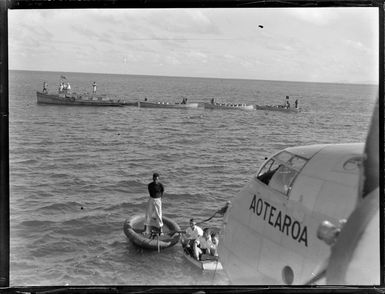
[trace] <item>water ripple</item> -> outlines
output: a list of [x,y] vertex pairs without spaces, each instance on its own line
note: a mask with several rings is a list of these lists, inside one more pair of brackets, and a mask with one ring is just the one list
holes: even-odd
[[[225,284],[229,281],[223,273],[215,273],[215,277],[203,275],[192,266],[187,266],[179,245],[159,253],[141,251],[128,241],[122,230],[124,220],[135,214],[144,214],[148,198],[147,184],[151,181],[153,171],[159,172],[165,188],[163,204],[164,214],[174,219],[184,228],[188,225],[189,218],[193,217],[200,221],[206,219],[236,194],[254,174],[267,156],[289,146],[319,143],[357,142],[365,139],[376,92],[375,88],[368,86],[233,80],[176,78],[71,73],[74,90],[80,92],[90,87],[90,81],[96,80],[101,90],[126,99],[141,100],[145,96],[152,100],[167,100],[173,103],[183,95],[191,101],[204,102],[215,96],[223,103],[274,104],[281,103],[285,95],[302,97],[299,102],[307,111],[297,114],[257,111],[212,111],[201,108],[190,110],[167,109],[74,107],[36,104],[35,89],[45,80],[51,85],[56,85],[58,75],[42,72],[10,72],[10,161],[11,249],[10,262],[11,285],[96,285],[111,284],[164,285]],[[208,225],[218,229],[221,225],[221,219],[214,218]]]

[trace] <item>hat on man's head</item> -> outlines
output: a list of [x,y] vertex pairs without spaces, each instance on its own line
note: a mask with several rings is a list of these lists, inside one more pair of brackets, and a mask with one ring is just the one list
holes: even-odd
[[153,173],[153,178],[159,177],[159,174],[157,173]]

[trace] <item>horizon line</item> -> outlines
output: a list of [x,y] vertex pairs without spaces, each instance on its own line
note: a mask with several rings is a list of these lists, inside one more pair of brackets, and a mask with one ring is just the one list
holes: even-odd
[[71,71],[62,71],[42,70],[20,69],[8,69],[8,71],[20,71],[41,72],[64,73],[90,74],[109,75],[127,75],[132,76],[155,77],[179,78],[185,78],[208,79],[214,79],[237,80],[261,81],[283,82],[296,83],[310,83],[333,84],[337,84],[356,85],[360,85],[379,86],[379,82],[369,81],[354,82],[342,81],[329,82],[311,81],[287,80],[270,80],[264,79],[242,78],[216,77],[209,77],[187,76],[176,76],[164,75],[152,74],[154,75],[148,74],[143,74],[121,73],[107,73],[93,72]]

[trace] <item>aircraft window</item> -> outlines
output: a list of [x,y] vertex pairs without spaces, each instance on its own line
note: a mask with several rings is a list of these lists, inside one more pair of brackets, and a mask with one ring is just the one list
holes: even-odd
[[303,158],[296,156],[294,156],[294,158],[293,156],[289,162],[290,166],[297,170],[301,170],[303,166],[307,163],[307,160]]
[[277,155],[276,154],[276,158],[283,162],[288,162],[293,156],[294,155],[286,151],[283,151]]
[[279,166],[279,164],[272,159],[270,159],[263,167],[259,173],[257,177],[258,179],[267,185],[269,184],[270,180],[278,168]]
[[297,174],[297,171],[286,166],[282,165],[280,165],[278,169],[274,174],[269,183],[269,187],[282,193],[286,195],[290,192],[291,186],[292,183]]

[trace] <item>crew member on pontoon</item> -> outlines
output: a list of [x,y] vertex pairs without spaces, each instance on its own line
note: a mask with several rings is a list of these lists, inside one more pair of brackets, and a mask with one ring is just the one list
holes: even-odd
[[296,99],[295,102],[295,107],[297,110],[298,106],[298,99]]
[[215,104],[215,98],[212,98],[211,100],[211,104]]
[[181,104],[187,104],[187,98],[183,97]]
[[161,236],[163,234],[162,207],[162,202],[161,200],[163,196],[164,190],[163,184],[159,182],[159,174],[154,172],[152,182],[148,184],[148,189],[150,197],[149,196],[148,203],[146,212],[145,223],[145,229],[144,234],[149,236],[150,232],[151,220],[154,213],[155,215],[155,219],[159,228]]
[[59,92],[62,92],[64,88],[64,86],[63,82],[60,82],[59,88]]
[[96,92],[96,82],[93,82],[93,86],[92,84],[93,90],[93,94],[97,93]]

